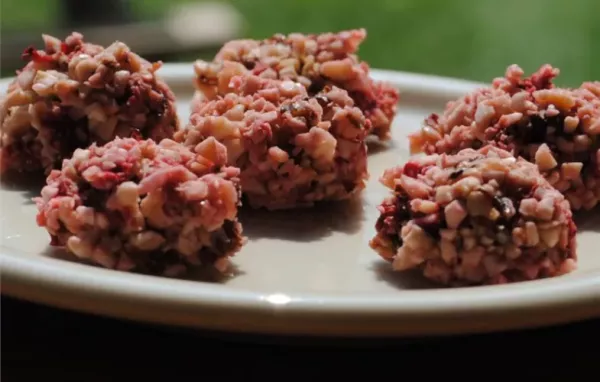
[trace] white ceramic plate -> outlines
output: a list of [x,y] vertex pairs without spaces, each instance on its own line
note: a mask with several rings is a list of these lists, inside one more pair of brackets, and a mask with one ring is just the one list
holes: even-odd
[[[369,168],[372,175],[366,191],[360,200],[319,209],[271,213],[243,211],[242,218],[249,243],[234,259],[240,274],[228,280],[215,280],[204,274],[191,279],[171,279],[119,272],[79,263],[48,247],[49,236],[35,224],[35,207],[29,200],[36,193],[5,184],[0,192],[2,287],[4,293],[34,301],[71,309],[151,322],[232,331],[268,333],[354,336],[377,335],[416,335],[466,333],[546,325],[600,316],[600,255],[594,245],[600,238],[600,212],[583,217],[579,222],[581,231],[578,236],[580,263],[577,272],[558,278],[498,286],[449,289],[436,289],[413,275],[396,274],[368,247],[368,240],[373,236],[378,204],[387,192],[377,181],[383,169],[408,159],[406,132],[418,127],[423,117],[432,112],[441,110],[446,102],[462,95],[480,84],[444,78],[377,70],[373,76],[391,81],[402,90],[402,103],[394,125],[394,140],[388,148],[371,147]],[[162,76],[169,82],[178,97],[181,116],[187,118],[188,104],[192,94],[192,64],[168,64],[161,69]],[[5,90],[6,79],[0,85]]]

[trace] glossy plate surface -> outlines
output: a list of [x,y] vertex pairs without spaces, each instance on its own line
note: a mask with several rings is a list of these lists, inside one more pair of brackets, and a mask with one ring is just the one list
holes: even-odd
[[[35,224],[35,207],[30,200],[40,190],[34,185],[16,185],[13,181],[3,182],[0,192],[0,253],[3,293],[60,307],[124,318],[159,323],[231,331],[283,334],[302,334],[348,336],[381,335],[385,336],[466,333],[546,325],[571,321],[600,315],[600,210],[579,218],[579,269],[571,274],[557,278],[502,286],[447,289],[436,288],[413,275],[392,273],[389,264],[383,262],[368,246],[377,216],[376,206],[387,192],[377,179],[385,168],[405,161],[408,157],[406,133],[417,128],[427,114],[441,111],[446,102],[462,95],[480,84],[451,79],[404,73],[374,70],[374,77],[391,81],[402,90],[402,103],[394,124],[394,141],[385,147],[370,146],[369,168],[371,176],[367,189],[359,200],[310,210],[269,213],[243,210],[241,216],[249,243],[233,260],[239,272],[227,280],[218,280],[209,274],[197,274],[186,279],[171,279],[119,272],[79,263],[48,247],[49,238],[46,232]],[[186,120],[193,91],[191,81],[193,73],[191,63],[166,64],[159,72],[168,81],[178,98],[179,114]],[[0,91],[5,92],[8,80],[1,80]]]

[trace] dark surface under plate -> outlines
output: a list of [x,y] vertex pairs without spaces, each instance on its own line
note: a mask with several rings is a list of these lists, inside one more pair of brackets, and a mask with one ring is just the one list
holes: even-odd
[[194,380],[214,376],[222,380],[272,377],[285,380],[292,375],[302,378],[325,377],[324,373],[335,373],[336,379],[361,372],[372,377],[376,374],[394,375],[397,379],[409,371],[430,378],[457,376],[480,380],[493,377],[511,380],[531,379],[536,380],[579,381],[594,379],[599,371],[598,360],[600,353],[596,341],[600,336],[600,319],[543,329],[469,336],[402,340],[323,340],[254,336],[237,336],[147,325],[60,310],[3,297],[1,302],[2,338],[2,378],[4,382],[38,380],[72,381],[155,380],[184,381],[184,375],[193,376]]

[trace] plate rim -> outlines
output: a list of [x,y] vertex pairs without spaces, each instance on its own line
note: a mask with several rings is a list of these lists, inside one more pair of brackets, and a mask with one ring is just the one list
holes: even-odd
[[[572,278],[566,277],[529,281],[524,288],[522,283],[497,286],[461,288],[461,298],[457,301],[455,289],[415,290],[400,291],[397,295],[376,296],[315,293],[264,294],[216,284],[176,279],[162,279],[158,283],[156,277],[136,274],[126,274],[88,265],[41,258],[18,257],[17,250],[2,245],[0,249],[0,275],[3,294],[57,307],[109,316],[170,325],[248,333],[329,336],[423,335],[483,332],[550,325],[600,316],[600,270],[583,277]],[[453,99],[485,84],[456,78],[372,68],[372,78],[389,81],[400,88],[402,93],[428,94],[445,99]],[[165,63],[158,73],[169,84],[192,87],[193,63]],[[4,86],[15,77],[0,79],[0,86]],[[441,326],[439,320],[452,319]],[[153,315],[156,311],[163,313],[160,317]],[[338,325],[343,318],[345,325]]]

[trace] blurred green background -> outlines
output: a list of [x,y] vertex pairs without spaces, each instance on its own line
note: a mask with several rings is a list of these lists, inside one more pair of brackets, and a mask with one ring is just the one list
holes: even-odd
[[[600,0],[367,0],[302,0],[298,1],[270,0],[234,0],[229,2],[239,11],[243,18],[241,37],[263,38],[275,33],[333,31],[350,28],[365,27],[369,36],[360,50],[360,56],[374,67],[426,73],[486,81],[502,74],[508,64],[517,63],[529,73],[545,62],[561,68],[561,75],[557,83],[575,87],[585,80],[600,79]],[[59,11],[58,0],[1,0],[1,25],[2,37],[8,32],[32,29],[38,30],[55,26]],[[167,8],[190,0],[130,0],[130,5],[135,19],[159,19]],[[201,54],[199,50],[168,57],[169,59],[190,60]],[[14,69],[3,68],[3,75]],[[213,54],[204,50],[202,55]],[[40,44],[38,40],[30,43]]]

